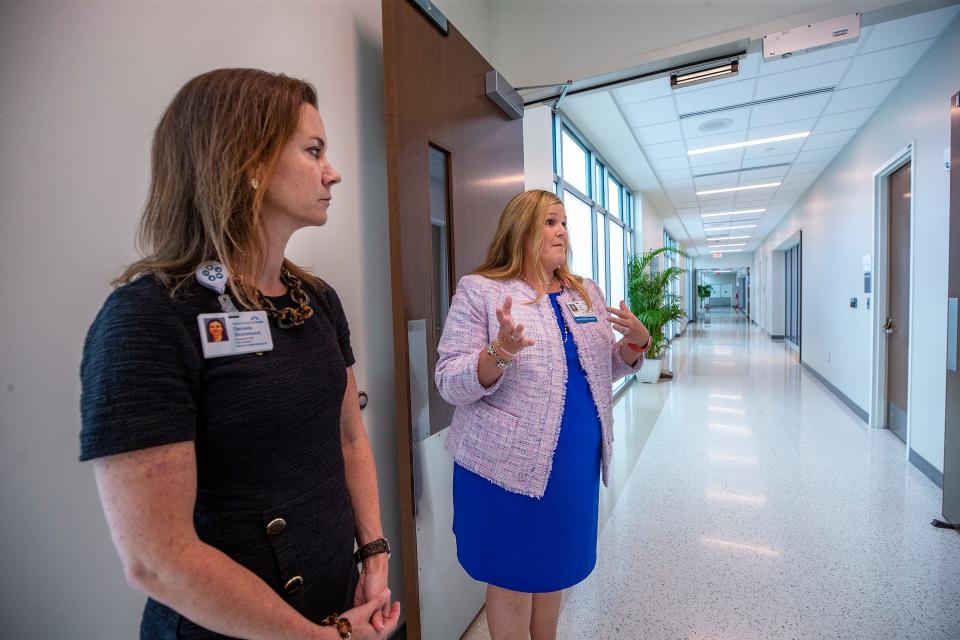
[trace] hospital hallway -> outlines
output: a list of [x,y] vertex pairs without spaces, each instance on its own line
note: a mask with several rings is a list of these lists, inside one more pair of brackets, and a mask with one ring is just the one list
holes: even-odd
[[[960,534],[931,527],[931,519],[940,515],[940,490],[907,460],[904,445],[889,431],[871,429],[800,365],[795,353],[767,336],[740,313],[716,309],[706,323],[691,324],[674,344],[674,380],[656,385],[632,384],[618,404],[640,403],[659,393],[663,404],[599,536],[597,566],[591,576],[566,594],[559,625],[559,638],[729,639],[812,638],[960,638]],[[618,429],[613,465],[621,464],[631,444]],[[632,420],[620,412],[616,420]]]

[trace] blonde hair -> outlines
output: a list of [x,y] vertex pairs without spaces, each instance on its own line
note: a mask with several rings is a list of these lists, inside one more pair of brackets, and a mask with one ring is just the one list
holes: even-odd
[[[513,197],[508,203],[501,214],[496,232],[488,250],[486,260],[472,273],[495,279],[521,279],[527,264],[532,263],[535,267],[538,279],[544,281],[549,279],[539,260],[539,254],[543,239],[543,228],[548,215],[547,211],[550,206],[563,204],[559,197],[548,191],[536,189],[523,192]],[[565,286],[574,290],[593,308],[582,279],[570,271],[568,262],[556,268],[552,274]],[[528,304],[538,303],[544,293],[538,290],[537,296]],[[568,245],[567,257],[569,262],[571,254]]]
[[[255,69],[217,69],[192,78],[179,90],[161,118],[153,137],[151,185],[137,233],[137,245],[143,257],[128,267],[112,284],[126,284],[142,274],[151,273],[171,289],[171,295],[194,277],[194,271],[203,261],[216,260],[226,265],[230,273],[229,286],[237,301],[247,308],[259,308],[259,295],[255,281],[265,259],[261,213],[264,194],[279,156],[299,126],[302,104],[317,106],[317,93],[309,82]],[[283,265],[294,275],[317,286],[324,286],[320,280],[286,259]],[[253,188],[251,177],[260,168],[258,188]]]

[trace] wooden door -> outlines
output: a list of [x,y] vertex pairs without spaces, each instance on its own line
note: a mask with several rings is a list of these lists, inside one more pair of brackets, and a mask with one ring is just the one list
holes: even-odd
[[436,352],[445,313],[459,278],[471,272],[483,260],[503,207],[524,186],[522,120],[510,120],[485,94],[485,74],[493,68],[449,22],[447,34],[409,0],[383,0],[384,72],[396,384],[396,421],[403,544],[404,595],[408,638],[458,638],[482,605],[484,586],[469,579],[457,563],[452,532],[452,461],[442,446],[453,409],[439,397],[433,380]]
[[960,92],[951,99],[951,136],[950,203],[948,282],[948,325],[947,356],[943,493],[942,515],[950,522],[960,525],[960,376],[958,372],[960,355],[960,323],[958,305],[960,297]]
[[888,317],[885,327],[887,334],[887,425],[904,443],[907,438],[909,330],[910,272],[911,163],[907,163],[889,175],[888,202],[889,247],[888,262]]

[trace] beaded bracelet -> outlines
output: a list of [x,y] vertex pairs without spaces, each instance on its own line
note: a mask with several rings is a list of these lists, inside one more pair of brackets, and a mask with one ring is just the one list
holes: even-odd
[[495,348],[496,341],[490,344],[487,349],[486,352],[495,359],[496,366],[500,369],[505,369],[512,365],[512,360],[509,361],[502,359],[496,351]]
[[349,620],[343,617],[340,617],[336,612],[328,616],[319,623],[319,626],[330,627],[335,627],[342,640],[350,640],[352,633],[352,626]]

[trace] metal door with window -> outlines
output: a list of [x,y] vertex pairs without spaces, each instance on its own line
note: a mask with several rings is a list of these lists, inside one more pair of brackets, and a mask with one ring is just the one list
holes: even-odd
[[452,461],[443,446],[452,411],[435,390],[434,377],[436,349],[455,282],[481,263],[504,205],[524,187],[522,120],[510,120],[485,94],[485,73],[493,68],[432,4],[423,10],[408,0],[383,0],[385,99],[396,388],[396,411],[405,601],[408,638],[458,638],[482,606],[485,586],[470,579],[458,564],[452,530]]
[[907,442],[909,330],[910,287],[911,163],[906,163],[888,176],[888,266],[887,270],[888,284],[887,319],[883,327],[887,336],[887,387],[886,425],[903,441]]

